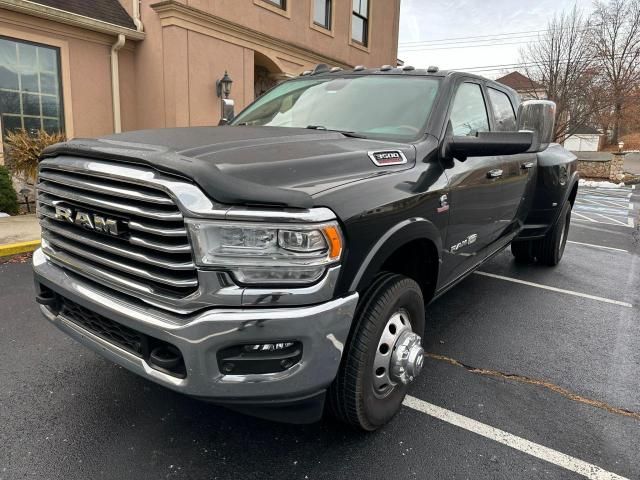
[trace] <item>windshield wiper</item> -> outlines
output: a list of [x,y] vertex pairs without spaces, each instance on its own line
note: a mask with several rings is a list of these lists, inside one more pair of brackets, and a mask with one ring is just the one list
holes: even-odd
[[365,136],[352,131],[348,131],[336,129],[328,129],[327,127],[320,125],[308,125],[305,129],[321,130],[340,133],[346,137],[355,138],[368,138]]

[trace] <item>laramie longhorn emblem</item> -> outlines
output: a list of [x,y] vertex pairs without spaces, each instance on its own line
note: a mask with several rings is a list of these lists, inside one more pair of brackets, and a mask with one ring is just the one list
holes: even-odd
[[55,219],[62,220],[81,226],[86,229],[109,234],[117,237],[120,233],[118,220],[109,218],[99,215],[81,211],[75,211],[71,208],[57,205],[55,208]]

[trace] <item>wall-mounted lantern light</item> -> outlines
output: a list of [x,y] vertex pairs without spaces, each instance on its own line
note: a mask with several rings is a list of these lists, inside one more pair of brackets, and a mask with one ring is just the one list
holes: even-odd
[[226,70],[224,76],[220,79],[216,81],[216,89],[217,95],[221,100],[221,108],[220,125],[227,124],[233,120],[234,116],[234,101],[229,98],[233,81]]
[[217,96],[221,98],[224,94],[224,98],[229,98],[233,81],[229,75],[227,71],[225,71],[224,76],[220,79],[216,81]]

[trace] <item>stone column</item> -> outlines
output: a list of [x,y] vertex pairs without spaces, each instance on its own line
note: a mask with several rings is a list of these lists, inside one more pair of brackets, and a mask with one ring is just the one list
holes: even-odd
[[622,181],[624,177],[624,163],[625,153],[620,152],[612,153],[612,158],[610,166],[610,171],[609,178],[611,181],[618,182]]

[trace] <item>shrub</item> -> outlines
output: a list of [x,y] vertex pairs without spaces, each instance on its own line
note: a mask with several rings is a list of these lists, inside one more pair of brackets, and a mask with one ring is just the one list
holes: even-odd
[[12,215],[17,215],[19,210],[16,192],[13,187],[11,177],[7,168],[3,166],[0,166],[0,211]]
[[50,145],[61,142],[66,140],[64,134],[58,133],[50,134],[43,130],[31,133],[26,130],[22,129],[7,133],[5,141],[5,151],[6,163],[9,168],[15,175],[20,176],[33,183],[36,178],[39,158],[44,148]]

